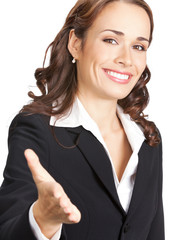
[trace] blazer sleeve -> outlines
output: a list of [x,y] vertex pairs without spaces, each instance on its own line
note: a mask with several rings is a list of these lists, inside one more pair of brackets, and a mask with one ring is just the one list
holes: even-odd
[[[30,171],[27,165],[26,160],[24,156],[24,150],[28,148],[32,149],[36,152],[40,159],[42,165],[48,170],[49,166],[49,152],[50,150],[48,145],[49,143],[50,132],[42,117],[36,114],[27,116],[26,117],[23,113],[16,116],[12,122],[9,130],[8,145],[9,151],[6,166],[4,172],[4,180],[0,189],[0,240],[16,240],[20,239],[29,240],[36,240],[29,223],[29,209],[32,203],[37,200],[37,190]],[[62,230],[61,240],[66,239]]]
[[159,146],[159,167],[158,192],[158,203],[156,213],[152,223],[151,226],[149,234],[147,240],[163,240],[165,239],[164,226],[164,216],[163,207],[162,190],[162,182],[163,178],[162,163],[162,141]]

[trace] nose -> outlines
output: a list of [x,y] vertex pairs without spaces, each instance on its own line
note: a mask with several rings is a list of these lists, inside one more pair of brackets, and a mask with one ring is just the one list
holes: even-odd
[[120,50],[119,48],[119,52],[117,58],[116,56],[114,60],[116,64],[126,67],[128,67],[132,66],[132,58],[131,54],[130,49],[125,46],[123,46]]

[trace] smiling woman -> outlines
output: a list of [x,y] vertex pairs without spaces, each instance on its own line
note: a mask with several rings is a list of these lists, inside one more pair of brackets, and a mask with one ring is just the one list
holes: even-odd
[[[74,30],[71,31],[69,38],[69,49],[72,55],[78,60],[77,65],[78,95],[79,93],[80,98],[87,98],[87,105],[89,100],[90,102],[97,101],[97,97],[105,99],[111,99],[114,105],[114,100],[124,99],[129,94],[140,78],[146,67],[146,51],[142,51],[138,50],[138,46],[139,46],[147,50],[149,42],[140,40],[140,36],[149,39],[150,37],[150,21],[148,16],[144,9],[143,9],[138,6],[125,4],[120,2],[108,4],[99,15],[98,15],[93,24],[87,31],[85,44],[83,49],[80,52],[81,39],[76,36]],[[107,27],[114,30],[106,30]],[[132,107],[134,107],[134,100],[132,103]],[[109,40],[113,40],[113,45]],[[115,15],[115,19],[111,16]],[[122,85],[119,83],[127,83]],[[119,29],[117,31],[113,29]]]
[[[80,82],[76,76],[80,70],[80,65],[81,61],[77,61],[77,69],[71,64],[71,56],[66,47],[68,43],[68,36],[73,32],[78,39],[77,44],[80,44],[81,50],[87,54],[88,52],[93,53],[92,50],[97,49],[96,57],[101,59],[103,55],[109,58],[109,65],[111,66],[113,62],[120,60],[120,57],[128,58],[126,61],[134,60],[132,68],[133,74],[138,75],[131,78],[133,80],[128,82],[127,87],[117,88],[108,85],[111,90],[121,91],[123,95],[116,96],[119,104],[127,114],[143,128],[144,134],[149,144],[153,147],[160,142],[159,135],[153,122],[147,121],[143,112],[147,105],[149,100],[149,96],[146,85],[150,79],[150,72],[146,64],[146,51],[152,40],[152,34],[154,26],[152,12],[147,4],[141,1],[128,1],[124,4],[119,1],[115,1],[116,6],[120,4],[114,13],[111,7],[114,1],[98,1],[93,2],[87,1],[78,1],[75,6],[70,12],[67,18],[64,26],[55,39],[50,45],[51,51],[50,65],[46,68],[40,68],[36,70],[35,75],[37,80],[37,84],[43,95],[39,97],[35,96],[32,92],[28,95],[33,98],[34,102],[29,106],[24,106],[23,111],[30,111],[34,113],[39,112],[48,115],[60,115],[69,110],[74,100]],[[86,82],[88,71],[87,74],[84,61],[84,69],[81,69],[82,73]],[[123,65],[116,67],[115,71],[123,74]],[[116,43],[117,47],[111,47],[109,41],[113,39]],[[59,106],[58,100],[62,95],[64,98]],[[117,55],[116,60],[111,58],[113,58],[114,50]],[[141,54],[139,49],[145,49]],[[46,94],[46,85],[48,89],[48,94]],[[110,70],[114,70],[114,67],[105,70]],[[125,67],[126,72],[130,67]],[[115,23],[113,17],[115,13]],[[50,103],[57,101],[53,105]],[[130,72],[130,80],[132,75]],[[104,41],[108,44],[103,44]],[[107,71],[104,72],[107,76]],[[105,51],[106,55],[102,52]],[[130,11],[128,10],[130,5]]]
[[50,61],[48,67],[38,68],[35,73],[37,84],[42,93],[40,97],[29,91],[29,96],[34,100],[29,104],[24,106],[20,112],[11,123],[9,134],[9,153],[4,175],[4,179],[0,192],[0,203],[3,207],[0,211],[0,239],[5,240],[31,239],[74,240],[117,239],[138,240],[164,240],[164,224],[162,194],[162,145],[160,135],[154,123],[147,120],[143,112],[148,103],[149,97],[146,85],[150,79],[150,72],[147,66],[146,57],[147,51],[152,40],[153,26],[153,19],[151,9],[143,0],[79,0],[69,13],[62,29],[47,49],[51,48]]

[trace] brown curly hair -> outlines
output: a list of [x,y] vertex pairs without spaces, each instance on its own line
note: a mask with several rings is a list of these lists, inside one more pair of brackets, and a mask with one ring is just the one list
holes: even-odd
[[[50,116],[55,115],[61,116],[67,112],[72,105],[77,91],[77,82],[76,65],[72,63],[72,57],[68,49],[68,43],[69,33],[73,28],[76,36],[82,40],[82,50],[86,39],[86,34],[89,28],[93,23],[97,16],[107,4],[122,1],[120,0],[78,0],[67,16],[65,23],[61,30],[57,35],[53,42],[47,48],[42,68],[35,69],[35,77],[37,81],[37,85],[41,92],[41,96],[37,96],[31,91],[27,94],[33,99],[30,104],[23,106],[21,112],[40,113]],[[160,141],[159,133],[154,123],[146,119],[147,117],[143,112],[149,101],[149,94],[146,85],[149,81],[151,77],[151,74],[147,66],[146,67],[139,80],[128,96],[123,99],[118,100],[118,104],[123,108],[124,112],[130,115],[131,119],[141,126],[148,144],[151,146],[156,146]],[[121,0],[124,2],[137,5],[143,8],[147,13],[150,19],[151,29],[149,41],[151,44],[154,25],[152,12],[147,3],[143,0]],[[51,51],[49,65],[48,67],[44,67],[47,52],[51,47]],[[63,100],[59,104],[57,100],[62,97],[63,95]],[[52,104],[56,101],[56,105]],[[56,108],[58,103],[58,111]]]

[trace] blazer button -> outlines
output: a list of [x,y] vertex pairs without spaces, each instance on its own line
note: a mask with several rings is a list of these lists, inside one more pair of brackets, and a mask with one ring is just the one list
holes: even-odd
[[127,233],[129,231],[130,227],[131,226],[127,223],[124,228],[124,233]]

